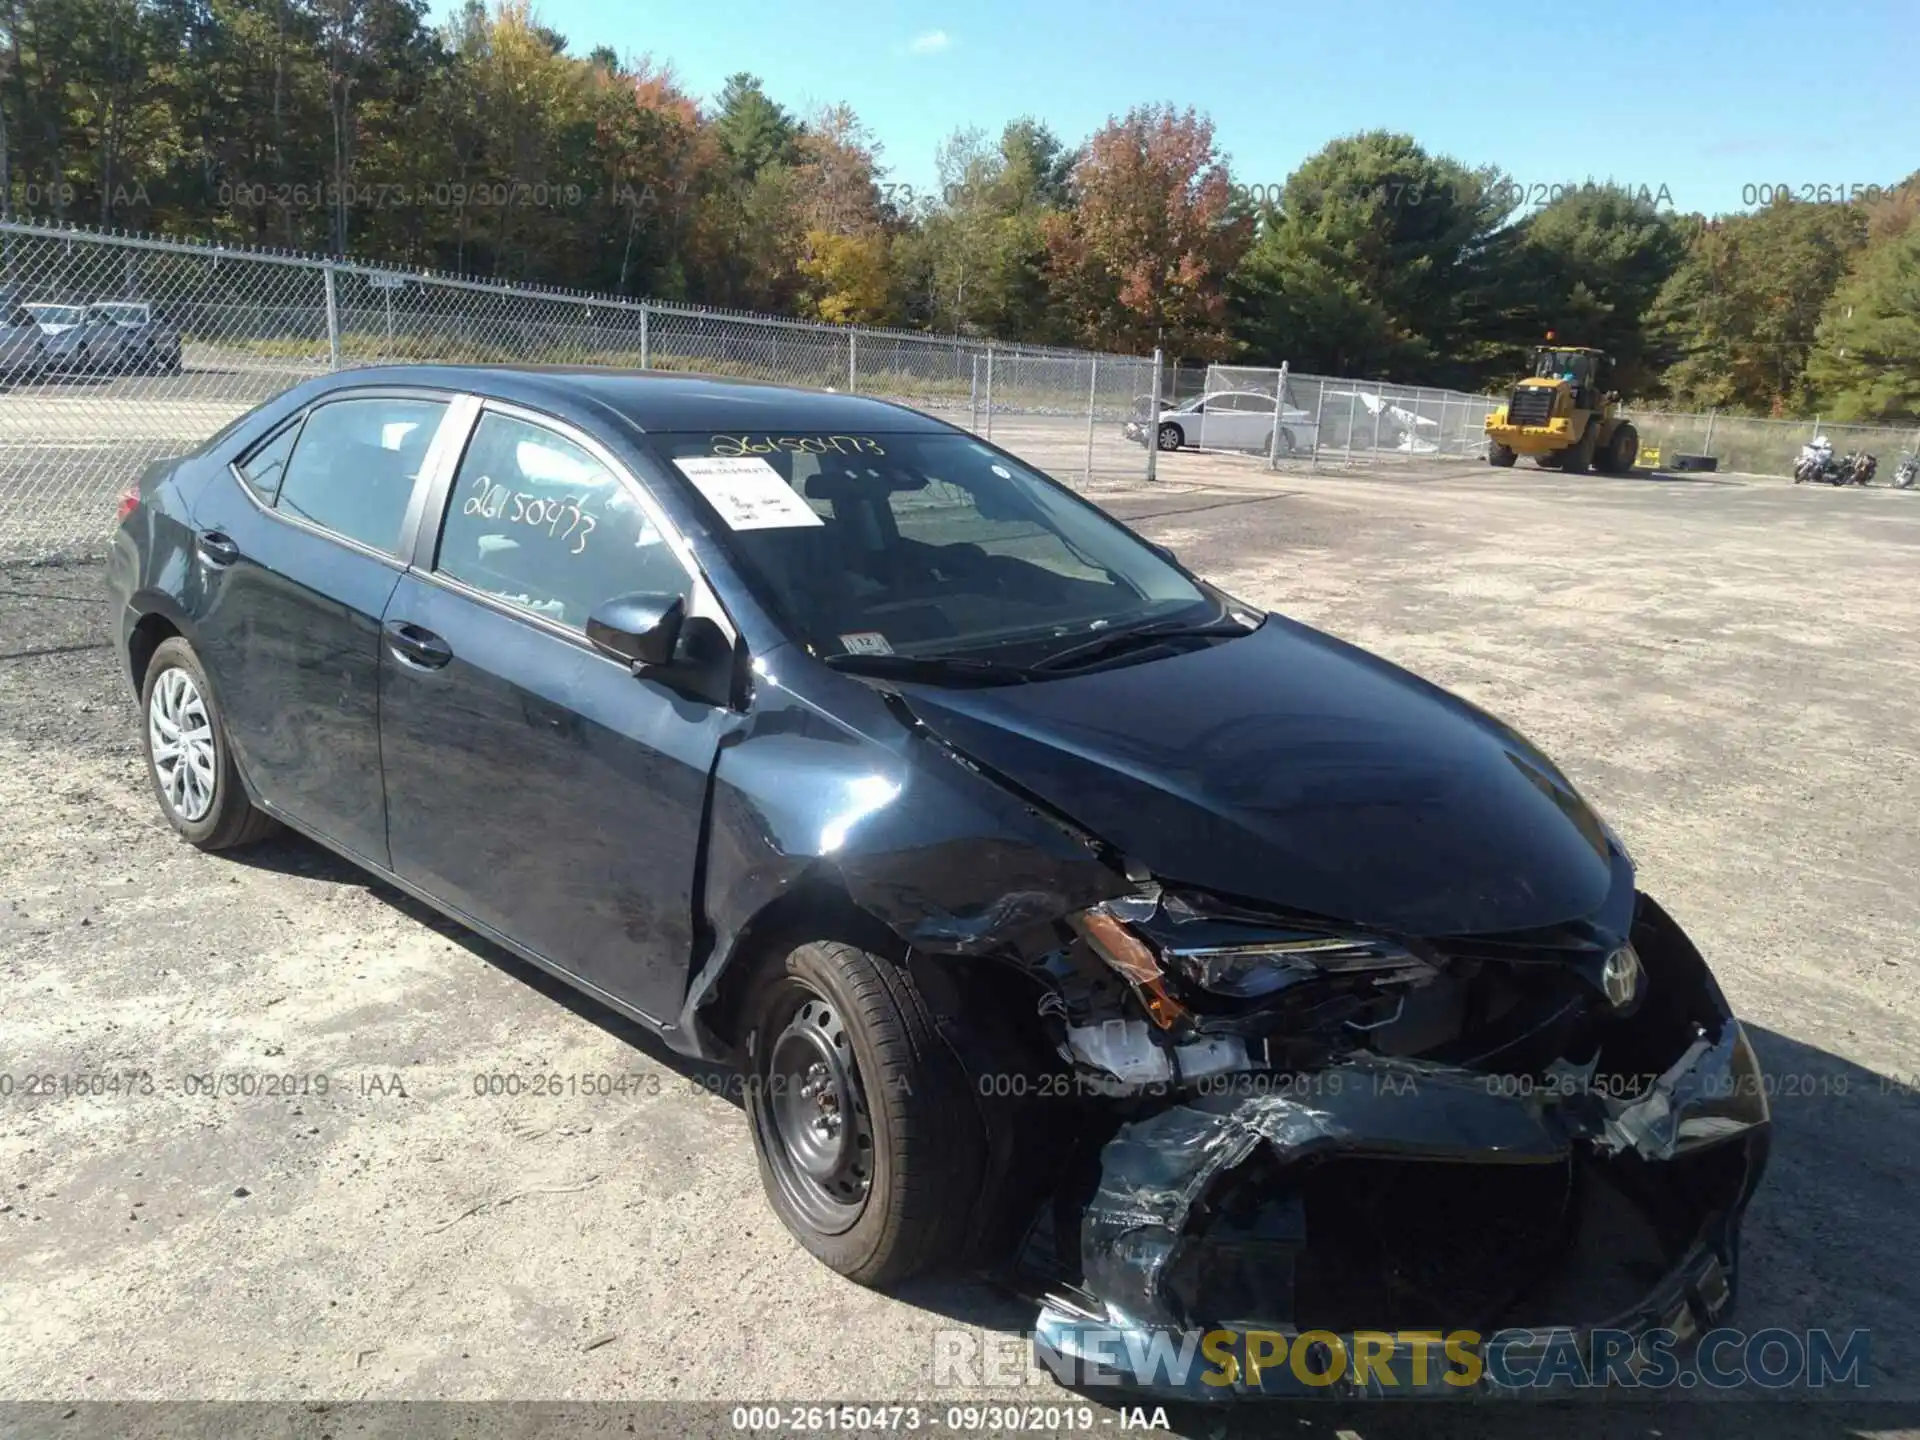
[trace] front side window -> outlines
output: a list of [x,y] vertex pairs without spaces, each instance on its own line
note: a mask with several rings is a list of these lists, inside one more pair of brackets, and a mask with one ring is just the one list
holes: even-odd
[[304,519],[374,549],[397,555],[404,520],[416,479],[447,406],[446,402],[412,397],[370,396],[322,403],[309,414],[283,470],[275,506],[280,512]]
[[714,509],[714,530],[773,608],[819,654],[943,655],[972,650],[1057,650],[1061,638],[1172,617],[1214,605],[1182,572],[1127,530],[1027,468],[962,434],[780,435],[698,433],[651,436],[659,455]]
[[604,600],[639,592],[688,594],[690,577],[627,484],[582,447],[546,426],[491,411],[483,413],[459,468],[442,529],[435,569],[446,576],[573,629],[583,630],[590,612]]
[[76,326],[86,322],[86,313],[83,307],[52,304],[41,304],[27,307],[35,320],[44,325]]

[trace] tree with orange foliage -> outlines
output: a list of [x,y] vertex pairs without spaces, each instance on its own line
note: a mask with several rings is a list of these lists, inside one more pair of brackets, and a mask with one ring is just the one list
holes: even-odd
[[1163,105],[1137,108],[1094,133],[1073,173],[1074,207],[1048,217],[1045,228],[1049,270],[1062,311],[1081,339],[1092,345],[1135,352],[1160,346],[1177,356],[1211,359],[1231,352],[1224,284],[1251,239],[1251,221],[1231,213],[1228,169],[1215,144],[1212,122],[1194,112]]

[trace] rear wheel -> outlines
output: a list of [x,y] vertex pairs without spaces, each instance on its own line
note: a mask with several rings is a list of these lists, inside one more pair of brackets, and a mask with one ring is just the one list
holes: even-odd
[[248,843],[274,832],[276,823],[252,804],[241,783],[219,713],[200,662],[186,639],[176,636],[163,641],[154,651],[142,686],[143,746],[151,782],[166,819],[181,836],[201,849],[213,851]]
[[1180,426],[1170,423],[1162,423],[1157,431],[1157,446],[1160,451],[1176,451],[1184,445],[1184,434]]
[[986,1165],[979,1118],[961,1066],[941,1037],[905,966],[839,941],[800,945],[772,966],[756,988],[747,1038],[748,1110],[763,1184],[773,1209],[804,1247],[836,1271],[868,1286],[892,1285],[959,1255],[982,1191]]
[[1497,441],[1491,441],[1489,447],[1487,459],[1490,466],[1501,468],[1510,468],[1516,464],[1517,454],[1513,449]]

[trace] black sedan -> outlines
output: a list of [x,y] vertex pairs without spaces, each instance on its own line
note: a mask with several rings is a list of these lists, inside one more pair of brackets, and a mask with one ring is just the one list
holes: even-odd
[[217,851],[288,825],[661,1034],[677,1050],[738,1064],[769,1202],[808,1250],[856,1281],[888,1285],[931,1267],[972,1261],[1032,1287],[1044,1355],[1072,1360],[1107,1335],[1250,1323],[1284,1333],[1608,1324],[1698,1332],[1730,1307],[1739,1221],[1764,1165],[1771,1123],[1755,1056],[1699,952],[1637,882],[1622,844],[1546,757],[1491,716],[1368,653],[1222,593],[1070,491],[967,432],[880,400],[714,380],[594,371],[398,367],[341,372],[297,387],[230,426],[194,456],[154,466],[124,498],[110,565],[117,642],[163,814],[190,843]]

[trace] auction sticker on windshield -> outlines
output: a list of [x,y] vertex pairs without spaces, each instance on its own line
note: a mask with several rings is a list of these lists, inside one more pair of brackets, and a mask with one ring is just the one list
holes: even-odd
[[765,460],[752,457],[696,457],[675,459],[674,463],[693,483],[731,528],[737,531],[823,525],[822,520]]
[[883,634],[877,631],[864,631],[842,634],[838,637],[846,653],[856,655],[884,655],[893,653],[891,645]]

